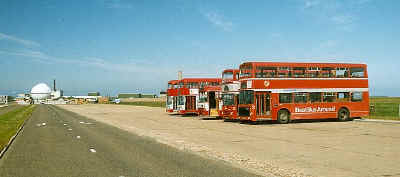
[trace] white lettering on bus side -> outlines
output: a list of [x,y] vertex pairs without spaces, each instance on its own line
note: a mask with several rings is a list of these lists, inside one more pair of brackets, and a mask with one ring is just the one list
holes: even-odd
[[316,112],[335,112],[336,110],[335,106],[331,107],[306,107],[302,108],[298,107],[295,107],[295,112],[298,113]]

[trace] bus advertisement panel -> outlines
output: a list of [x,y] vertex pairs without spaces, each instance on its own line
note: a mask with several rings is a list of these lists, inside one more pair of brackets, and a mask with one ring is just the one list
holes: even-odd
[[300,63],[254,62],[247,62],[240,65],[240,77],[241,87],[239,97],[239,116],[241,120],[248,120],[252,121],[263,120],[275,120],[281,123],[286,123],[296,119],[315,119],[336,118],[342,121],[348,120],[354,117],[363,117],[369,115],[369,102],[368,83],[367,64],[331,63]]

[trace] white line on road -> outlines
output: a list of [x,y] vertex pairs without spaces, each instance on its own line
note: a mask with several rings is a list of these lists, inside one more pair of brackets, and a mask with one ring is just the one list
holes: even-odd
[[97,151],[93,148],[88,149],[91,151],[89,152],[95,153]]

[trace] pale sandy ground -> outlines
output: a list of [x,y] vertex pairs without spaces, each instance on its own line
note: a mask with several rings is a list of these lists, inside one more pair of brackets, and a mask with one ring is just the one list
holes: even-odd
[[168,115],[163,108],[117,105],[61,105],[60,107],[140,135],[152,137],[158,141],[180,149],[187,150],[205,156],[230,162],[234,165],[265,176],[400,176],[400,124],[374,123],[354,121],[350,122],[326,122],[296,123],[284,125],[276,124],[251,125],[232,122],[224,122],[220,120],[203,120],[196,117],[184,117],[173,115]]

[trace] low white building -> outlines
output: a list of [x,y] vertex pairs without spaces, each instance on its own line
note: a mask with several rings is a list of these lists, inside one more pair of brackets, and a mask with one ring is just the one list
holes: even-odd
[[2,95],[0,95],[0,104],[8,104],[8,96]]

